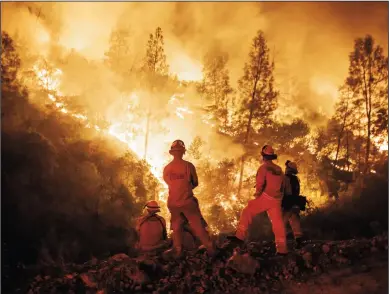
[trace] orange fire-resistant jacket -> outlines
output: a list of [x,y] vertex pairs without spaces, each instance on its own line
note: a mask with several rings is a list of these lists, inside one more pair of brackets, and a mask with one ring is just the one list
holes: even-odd
[[263,193],[267,195],[276,199],[282,199],[283,195],[284,183],[284,174],[280,166],[277,165],[270,161],[265,161],[259,168],[256,175],[256,195],[257,197],[263,194]]
[[163,175],[164,180],[167,184],[169,188],[169,194],[167,202],[168,207],[181,207],[193,201],[193,189],[198,186],[198,179],[197,175],[196,170],[193,164],[187,161],[183,160],[173,160],[164,168]]

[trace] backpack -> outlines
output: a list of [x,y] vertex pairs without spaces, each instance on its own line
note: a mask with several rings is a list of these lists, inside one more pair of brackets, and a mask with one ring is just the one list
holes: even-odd
[[282,202],[282,206],[284,210],[290,210],[293,206],[297,205],[301,211],[304,211],[306,208],[307,201],[305,196],[301,196],[300,193],[300,183],[298,177],[294,175],[287,174],[286,176],[290,179],[290,182],[292,191],[292,195],[284,195]]
[[139,225],[139,231],[140,229],[140,228],[145,222],[154,217],[155,218],[159,221],[163,229],[162,234],[162,239],[165,240],[167,239],[167,233],[166,228],[163,223],[159,216],[158,216],[154,214],[153,214],[149,216],[144,219]]
[[291,175],[287,174],[286,176],[289,178],[292,190],[292,195],[295,196],[299,196],[300,194],[300,183],[298,177],[294,175]]

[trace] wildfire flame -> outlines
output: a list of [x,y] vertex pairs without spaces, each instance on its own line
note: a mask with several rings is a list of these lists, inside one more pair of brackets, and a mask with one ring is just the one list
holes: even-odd
[[[38,85],[48,92],[47,97],[50,102],[62,113],[73,117],[84,122],[85,128],[94,128],[97,132],[102,132],[99,126],[92,124],[87,116],[83,114],[73,112],[66,108],[62,102],[58,102],[57,98],[62,94],[59,90],[61,82],[60,81],[62,71],[58,69],[51,71],[42,68],[37,64],[32,68],[36,74]],[[112,123],[105,132],[109,135],[126,144],[130,150],[140,158],[144,156],[144,137],[136,135],[133,130],[140,130],[144,129],[145,121],[132,124],[132,130],[127,129],[122,122],[118,121]],[[160,184],[159,201],[166,204],[167,198],[167,184],[162,180],[163,168],[169,160],[169,154],[163,151],[163,146],[159,145],[152,145],[147,149],[150,149],[145,159],[150,166],[150,170]],[[169,103],[179,119],[184,119],[186,116],[194,113],[188,106],[182,104],[179,100],[183,98],[183,95],[178,93],[173,95],[170,99]],[[155,141],[159,140],[168,144],[174,140],[176,135],[172,132],[165,134],[152,134]],[[130,97],[136,104],[139,100],[138,94],[133,92]],[[163,215],[167,218],[167,211],[163,211]]]
[[[93,128],[98,132],[104,132],[109,135],[126,144],[130,150],[140,158],[143,158],[145,150],[144,137],[136,134],[136,132],[144,130],[146,124],[145,119],[141,119],[136,123],[132,123],[131,130],[127,128],[119,118],[110,125],[106,131],[101,130],[100,127],[91,123],[88,117],[83,114],[73,112],[66,108],[63,103],[58,101],[57,97],[61,96],[60,88],[62,71],[59,69],[50,70],[42,68],[37,64],[33,66],[39,85],[48,92],[47,98],[59,111],[65,115],[69,115],[83,122],[86,128]],[[166,148],[170,143],[176,139],[177,131],[170,131],[153,134],[152,142],[158,142],[158,144],[149,144],[147,155],[145,159],[150,166],[150,170],[160,184],[160,189],[158,194],[159,200],[166,205],[167,199],[167,184],[162,180],[163,168],[169,160],[169,155]],[[175,116],[165,120],[164,125],[177,125],[176,119],[183,120],[193,115],[194,111],[184,104],[184,94],[180,93],[175,93],[170,99],[168,104]],[[238,220],[233,212],[237,209],[242,209],[246,199],[238,199],[236,195],[231,193],[231,195],[221,195],[215,198],[224,210],[229,215],[228,220],[233,227],[237,226]],[[306,179],[301,179],[303,190],[302,192],[310,196],[310,200],[314,200],[315,206],[324,206],[326,203],[326,197],[320,197],[318,189],[310,188]],[[308,150],[312,154],[317,154],[317,149],[316,142],[317,130],[311,129],[310,134],[303,139],[295,139],[294,143],[299,143],[299,140],[305,140]],[[373,140],[376,145],[382,151],[388,151],[388,138],[382,138],[380,137]],[[197,80],[203,78],[195,69],[190,76],[181,75],[178,79],[186,79]],[[141,99],[138,93],[134,92],[129,95],[132,102],[136,105]],[[255,174],[257,166],[246,166],[246,174]],[[210,118],[203,116],[202,122],[215,128],[215,124],[211,122]],[[165,205],[163,205],[162,214],[165,218],[169,219],[168,212]],[[210,229],[214,234],[220,231],[215,227],[210,224]],[[189,136],[187,141],[194,139]],[[335,158],[335,153],[329,156]],[[128,110],[131,111],[131,106],[128,106]],[[167,223],[168,229],[171,224]],[[195,65],[194,68],[201,69]],[[185,134],[185,127],[182,134]]]

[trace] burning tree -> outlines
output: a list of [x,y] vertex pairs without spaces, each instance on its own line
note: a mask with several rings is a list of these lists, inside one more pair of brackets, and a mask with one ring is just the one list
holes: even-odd
[[373,137],[383,135],[382,122],[387,122],[388,76],[388,67],[387,69],[388,59],[383,54],[383,49],[379,45],[375,46],[373,37],[368,35],[364,38],[355,39],[354,50],[349,56],[350,62],[349,71],[349,75],[345,83],[349,87],[352,92],[353,97],[352,101],[355,111],[363,111],[363,115],[362,121],[366,123],[366,128],[363,134],[366,140],[363,176],[370,172],[370,156],[372,149],[372,141]]
[[[273,74],[274,68],[274,62],[270,62],[269,49],[266,43],[263,31],[259,31],[253,40],[249,56],[249,60],[244,67],[244,74],[238,82],[241,101],[237,131],[238,135],[242,140],[246,148],[251,146],[250,134],[257,129],[263,127],[271,122],[271,116],[277,105],[277,91],[273,88],[274,80]],[[241,189],[246,155],[241,157],[241,166],[238,193],[239,194]]]
[[[338,126],[334,133],[337,136],[336,141],[336,151],[334,161],[334,168],[339,165],[343,167],[346,166],[348,171],[350,167],[350,136],[353,136],[350,132],[353,122],[351,119],[352,111],[351,102],[352,104],[352,96],[353,94],[349,86],[345,86],[340,89],[339,94],[339,100],[336,106],[335,114],[333,118],[337,122]],[[345,147],[345,154],[344,163],[340,158],[343,144]],[[342,142],[344,138],[344,136],[346,137],[345,142]]]
[[[364,39],[360,38],[355,40],[354,50],[350,55],[349,74],[344,84],[339,89],[339,99],[335,107],[335,113],[327,123],[327,127],[322,133],[321,140],[323,144],[318,150],[318,157],[322,157],[321,166],[321,179],[326,182],[330,193],[334,191],[348,191],[348,185],[357,180],[353,194],[359,195],[364,184],[365,176],[370,173],[374,164],[378,162],[387,138],[387,58],[383,56],[381,46],[375,46],[372,36],[366,36]],[[375,154],[375,161],[370,161],[371,154]],[[344,184],[343,190],[340,183]],[[357,174],[357,178],[353,176]]]
[[164,40],[162,32],[162,28],[158,27],[153,35],[151,33],[147,44],[147,48],[146,55],[143,67],[143,70],[147,87],[151,90],[151,96],[148,100],[147,106],[146,121],[145,147],[144,150],[144,158],[146,158],[147,153],[149,130],[150,132],[150,121],[152,113],[151,104],[156,105],[152,101],[157,102],[153,97],[158,89],[159,91],[166,81],[168,77],[168,66],[166,62],[166,56],[164,50]]
[[1,77],[2,85],[11,86],[15,82],[17,77],[17,73],[21,63],[19,56],[16,51],[14,42],[6,32],[2,31],[1,57]]
[[211,115],[212,119],[217,121],[218,129],[226,131],[230,122],[229,119],[229,114],[231,111],[231,107],[229,107],[231,100],[231,94],[233,90],[230,85],[229,78],[229,73],[226,67],[228,60],[228,54],[221,52],[210,52],[204,56],[203,80],[199,86],[199,91],[204,97],[209,104],[205,107],[208,113]]
[[130,41],[131,33],[129,29],[125,28],[118,28],[113,30],[110,37],[110,46],[107,52],[105,52],[105,62],[111,70],[117,74],[121,80],[119,87],[122,91],[131,90],[128,85],[130,85],[129,80],[131,76],[135,69],[135,60],[132,54]]

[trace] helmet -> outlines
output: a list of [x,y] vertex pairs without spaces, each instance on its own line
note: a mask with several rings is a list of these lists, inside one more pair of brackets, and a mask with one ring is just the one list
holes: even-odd
[[277,155],[274,152],[273,148],[269,145],[264,145],[262,149],[261,154],[265,159],[270,160],[277,159]]
[[172,144],[170,149],[169,151],[170,155],[172,152],[177,151],[185,152],[186,150],[184,142],[181,140],[175,140]]
[[297,164],[294,162],[290,162],[292,161],[287,160],[285,164],[286,168],[286,172],[297,174],[298,173]]
[[157,201],[153,200],[149,201],[148,201],[144,207],[145,208],[150,211],[155,212],[160,212],[160,206],[159,206]]

